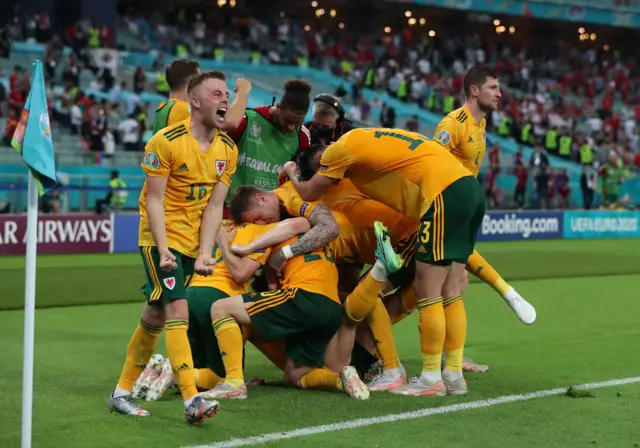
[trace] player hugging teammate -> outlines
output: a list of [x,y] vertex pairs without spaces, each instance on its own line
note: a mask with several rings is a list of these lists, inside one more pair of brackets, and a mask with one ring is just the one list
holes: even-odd
[[[461,395],[468,390],[462,373],[466,320],[462,299],[467,284],[465,266],[499,291],[525,323],[533,323],[535,312],[474,250],[476,233],[485,211],[484,198],[476,177],[484,152],[484,115],[495,106],[500,95],[496,76],[484,69],[472,69],[465,79],[466,105],[443,119],[433,142],[422,135],[396,129],[354,129],[327,146],[310,144],[309,133],[302,123],[310,105],[310,85],[301,80],[287,81],[279,104],[244,111],[251,84],[237,80],[235,101],[230,107],[225,77],[221,72],[202,72],[195,61],[176,60],[166,69],[172,97],[158,109],[153,137],[146,146],[142,167],[147,177],[139,201],[141,217],[139,243],[145,268],[147,305],[127,349],[126,361],[118,385],[108,401],[110,409],[126,415],[146,416],[150,413],[137,405],[135,397],[157,398],[174,382],[183,396],[185,416],[189,424],[200,424],[219,410],[217,399],[242,399],[248,397],[243,372],[244,343],[251,342],[284,372],[285,384],[303,389],[337,390],[359,399],[369,398],[369,390],[409,395]],[[391,326],[417,308],[423,366],[420,376],[408,382],[395,348]],[[167,368],[150,362],[162,328],[166,329]],[[250,280],[264,267],[269,291],[250,291]],[[377,359],[381,368],[366,387],[361,380],[370,364]],[[315,101],[333,107],[344,124],[344,110],[323,96]],[[226,200],[233,220],[223,221],[223,208]],[[365,277],[358,276],[364,265],[373,265]]]

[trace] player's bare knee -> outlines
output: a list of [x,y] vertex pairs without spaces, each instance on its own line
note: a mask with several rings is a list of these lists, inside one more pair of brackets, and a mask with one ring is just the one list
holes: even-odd
[[188,310],[188,304],[186,299],[180,299],[169,302],[166,302],[164,308],[166,319],[177,319],[188,320],[189,315]]
[[146,304],[143,309],[142,316],[142,320],[147,324],[154,327],[163,327],[165,323],[166,319],[166,315],[164,309],[161,305],[159,306],[152,305]]
[[437,297],[441,295],[445,280],[449,274],[450,268],[421,262],[417,262],[415,276],[413,284],[414,290],[417,298]]
[[459,288],[460,292],[462,296],[466,291],[469,284],[469,278],[468,273],[465,269],[461,275],[461,279]]

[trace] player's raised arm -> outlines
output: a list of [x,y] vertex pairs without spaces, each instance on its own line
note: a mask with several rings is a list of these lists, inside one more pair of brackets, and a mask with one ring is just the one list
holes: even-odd
[[316,174],[310,179],[307,181],[300,180],[298,177],[298,168],[296,162],[289,162],[283,166],[280,177],[281,181],[285,181],[287,179],[291,180],[294,187],[303,200],[310,202],[314,202],[320,199],[331,186],[339,182],[339,179],[334,179]]
[[239,256],[246,256],[257,251],[278,245],[297,235],[307,233],[311,228],[308,219],[301,217],[297,217],[284,220],[280,222],[273,228],[254,240],[245,245],[232,244],[230,247],[232,252]]
[[236,130],[241,123],[246,111],[249,94],[252,88],[251,84],[248,80],[242,79],[237,79],[234,91],[236,92],[236,96],[233,102],[230,106],[224,117],[224,122],[221,129],[226,132],[232,132]]
[[324,247],[339,236],[339,227],[331,211],[323,204],[317,204],[309,214],[308,218],[311,228],[305,235],[295,242],[280,249],[273,254],[269,261],[269,266],[277,270],[281,269],[287,259],[300,255],[308,253],[316,249]]

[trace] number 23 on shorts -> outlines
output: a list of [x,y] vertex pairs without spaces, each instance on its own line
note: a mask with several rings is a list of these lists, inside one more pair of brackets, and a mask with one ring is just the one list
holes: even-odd
[[430,230],[431,222],[423,222],[421,228],[422,226],[420,233],[420,241],[422,244],[426,244],[429,242],[430,238]]

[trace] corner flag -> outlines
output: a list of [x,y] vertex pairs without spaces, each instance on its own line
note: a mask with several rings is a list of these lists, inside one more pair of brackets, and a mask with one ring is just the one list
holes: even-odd
[[32,67],[31,89],[11,144],[21,155],[30,172],[28,179],[28,194],[26,246],[25,291],[24,336],[23,355],[22,422],[21,448],[30,448],[32,436],[33,386],[34,358],[35,298],[36,273],[38,202],[38,194],[42,196],[48,190],[56,185],[56,174],[51,133],[42,65],[40,61],[35,60]]
[[35,178],[39,195],[41,196],[56,185],[56,173],[53,152],[53,146],[45,88],[42,64],[39,60],[34,60],[32,67],[31,89],[12,140],[12,146],[19,152]]

